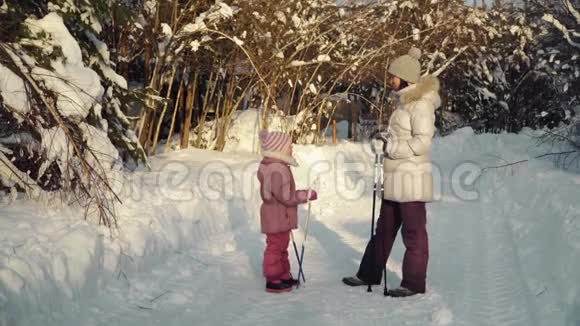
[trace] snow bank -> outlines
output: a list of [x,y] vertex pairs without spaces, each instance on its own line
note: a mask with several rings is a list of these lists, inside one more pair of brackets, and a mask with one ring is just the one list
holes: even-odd
[[[258,133],[260,129],[262,112],[255,109],[250,109],[242,111],[236,111],[231,118],[231,124],[227,133],[227,142],[223,151],[233,153],[255,153],[259,152],[260,146],[258,138]],[[268,129],[271,131],[280,131],[289,133],[300,128],[306,112],[301,112],[297,115],[285,116],[280,113],[273,113],[268,116]],[[201,135],[204,142],[211,145],[206,148],[213,148],[214,135],[216,134],[216,121],[208,121],[205,125],[205,133]],[[341,121],[336,124],[337,135],[337,139],[344,140],[348,138],[348,121]],[[311,143],[314,138],[314,132],[303,136],[302,143]],[[325,135],[327,142],[331,142],[332,132],[332,125],[329,125]],[[190,142],[195,142],[197,135],[192,132]],[[178,140],[173,140],[174,148],[177,148]],[[221,119],[218,124],[219,126],[223,125]]]
[[[254,153],[258,152],[260,147],[258,138],[258,134],[261,123],[261,111],[254,109],[250,109],[242,111],[236,111],[230,119],[231,123],[227,132],[227,142],[224,151],[234,153]],[[300,128],[305,116],[305,112],[301,112],[297,115],[291,116],[286,116],[278,112],[269,114],[268,130],[273,131],[280,131],[289,133]],[[216,133],[216,128],[221,128],[224,123],[223,119],[218,122],[218,127],[215,126],[216,121],[210,121],[206,122],[202,139],[207,144],[211,144],[206,148],[213,148],[214,136]],[[348,121],[342,121],[337,123],[337,139],[347,139],[348,135]],[[315,134],[312,132],[307,135],[303,135],[302,143],[312,143]],[[330,125],[325,136],[329,142],[332,135],[332,128]],[[193,132],[190,137],[190,142],[194,142],[197,137]],[[175,139],[173,148],[177,148],[177,142]]]
[[228,140],[224,149],[227,152],[244,152],[257,153],[260,148],[258,134],[260,127],[260,111],[253,109],[236,112],[236,116],[232,120],[232,124],[228,133]]
[[[228,133],[228,141],[224,150],[227,152],[247,152],[254,153],[258,152],[260,148],[258,134],[260,127],[261,111],[253,109],[242,111],[237,111],[232,120],[232,124]],[[288,117],[277,114],[273,114],[269,116],[268,129],[272,131],[281,131],[288,132],[294,129],[296,117],[292,116],[288,116]]]
[[[255,109],[249,109],[242,111],[236,111],[230,119],[230,125],[227,134],[227,143],[223,151],[233,153],[257,153],[260,148],[258,137],[258,133],[260,129],[262,112]],[[278,114],[271,114],[269,117],[268,129],[272,131],[280,131],[289,132],[296,128],[299,118],[295,116],[285,116]],[[223,119],[219,121],[216,127],[216,120],[206,122],[202,138],[205,143],[210,144],[207,148],[213,148],[214,136],[216,133],[216,128],[221,128],[224,124]],[[194,142],[196,137],[195,133],[191,133],[191,137],[190,141]]]

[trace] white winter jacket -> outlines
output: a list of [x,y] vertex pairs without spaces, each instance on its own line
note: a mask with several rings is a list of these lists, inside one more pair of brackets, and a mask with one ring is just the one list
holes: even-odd
[[441,104],[439,93],[440,84],[438,79],[433,76],[425,76],[418,83],[407,87],[397,92],[397,107],[391,116],[388,129],[388,136],[384,164],[384,199],[400,202],[421,201],[426,202],[433,201],[433,185],[432,164],[429,153],[435,129],[435,111]]

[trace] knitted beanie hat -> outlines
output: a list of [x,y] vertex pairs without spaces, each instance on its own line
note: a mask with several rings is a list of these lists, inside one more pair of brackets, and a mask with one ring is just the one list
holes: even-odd
[[389,65],[388,72],[393,75],[398,77],[401,79],[414,84],[418,82],[420,78],[421,68],[419,60],[421,56],[421,52],[418,48],[412,47],[406,55],[401,56],[396,59]]
[[261,147],[263,157],[269,157],[279,159],[284,161],[292,165],[298,165],[296,161],[292,156],[292,140],[289,135],[281,132],[275,132],[277,131],[270,132],[264,129],[259,132],[259,136]]

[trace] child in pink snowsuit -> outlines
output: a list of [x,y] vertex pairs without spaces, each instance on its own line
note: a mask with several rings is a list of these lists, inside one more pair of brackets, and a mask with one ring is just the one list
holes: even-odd
[[298,166],[292,155],[292,142],[289,136],[280,132],[269,132],[263,129],[259,134],[263,158],[258,169],[258,176],[262,201],[260,213],[261,219],[261,231],[266,234],[266,246],[263,261],[263,274],[266,279],[266,292],[286,292],[291,291],[292,287],[299,282],[290,274],[290,263],[288,257],[288,248],[291,230],[296,229],[298,224],[297,211],[297,206],[311,200],[317,200],[317,195],[315,191],[301,190],[296,190],[294,179],[289,165]]

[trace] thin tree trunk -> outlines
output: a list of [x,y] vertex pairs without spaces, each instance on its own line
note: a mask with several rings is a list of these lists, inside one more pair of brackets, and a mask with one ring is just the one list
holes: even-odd
[[214,150],[215,150],[216,145],[218,142],[219,134],[222,127],[221,124],[225,122],[222,120],[220,115],[221,115],[224,108],[222,108],[222,97],[219,95],[223,94],[222,91],[221,86],[219,90],[218,88],[217,98],[218,96],[217,102],[215,106],[215,115],[214,119],[215,123],[213,125],[213,133],[215,141],[214,144],[213,148],[208,148]]
[[176,26],[179,16],[178,12],[179,2],[178,0],[173,0],[172,19],[172,29],[175,30],[176,28]]
[[332,140],[333,144],[336,144],[337,142],[337,136],[336,121],[334,118],[332,121]]
[[139,125],[138,130],[139,141],[141,145],[144,149],[145,146],[146,140],[146,130],[148,129],[148,125],[149,113],[147,112],[148,108],[143,108],[142,116],[141,116]]
[[151,57],[151,53],[152,51],[150,42],[146,39],[144,43],[145,48],[144,55],[144,80],[146,84],[148,84],[150,80],[151,76],[151,69],[150,65]]
[[[140,118],[138,131],[139,141],[141,145],[144,149],[147,142],[147,135],[149,127],[149,122],[151,113],[147,111],[148,109],[147,107],[143,109],[141,118]],[[144,80],[145,84],[149,84],[150,72],[150,65],[149,65],[151,58],[151,47],[149,42],[145,39],[144,62]]]
[[197,71],[191,84],[189,85],[188,90],[186,108],[186,112],[183,127],[181,131],[181,148],[187,148],[189,144],[189,137],[193,112],[195,101],[195,96],[197,89],[197,84],[199,75]]
[[126,62],[127,56],[127,43],[128,35],[125,30],[123,30],[120,37],[120,54],[121,58],[119,61],[119,70],[121,75],[128,81],[129,77],[128,62]]
[[[171,95],[172,90],[175,77],[177,71],[177,67],[175,65],[172,70],[171,78],[168,87],[166,94],[165,103],[157,124],[156,132],[155,132],[151,149],[149,153],[150,156],[155,155],[159,135],[167,109]],[[171,142],[171,133],[168,137],[167,142]]]
[[[174,112],[173,112],[169,133],[168,140],[171,139],[174,131],[174,127],[176,116],[177,113],[180,107],[182,107],[183,102],[182,99],[183,90],[185,82],[185,78],[182,78],[178,92],[177,97],[174,108]],[[165,145],[164,151],[168,150],[170,145],[170,141],[168,141]],[[182,75],[185,74],[186,68],[184,68],[182,74]]]
[[351,116],[353,131],[353,141],[358,141],[358,110],[352,109]]
[[212,71],[210,74],[209,80],[207,82],[202,109],[201,116],[198,120],[197,133],[196,137],[195,146],[199,148],[201,144],[204,128],[204,124],[206,119],[209,108],[211,104],[210,100],[213,96],[213,91],[216,87],[219,78],[219,74],[216,74]]
[[156,114],[156,110],[153,110],[153,111],[149,113],[148,126],[146,134],[145,142],[143,146],[144,150],[147,152],[150,145],[151,139],[151,138],[153,131],[154,122]]
[[[146,150],[147,138],[152,113],[147,111],[149,109],[144,107],[144,111],[140,120],[140,125],[138,129],[139,141],[144,149]],[[145,39],[144,64],[144,80],[147,85],[150,80],[150,74],[151,46],[149,42]],[[151,104],[149,100],[147,105]]]

